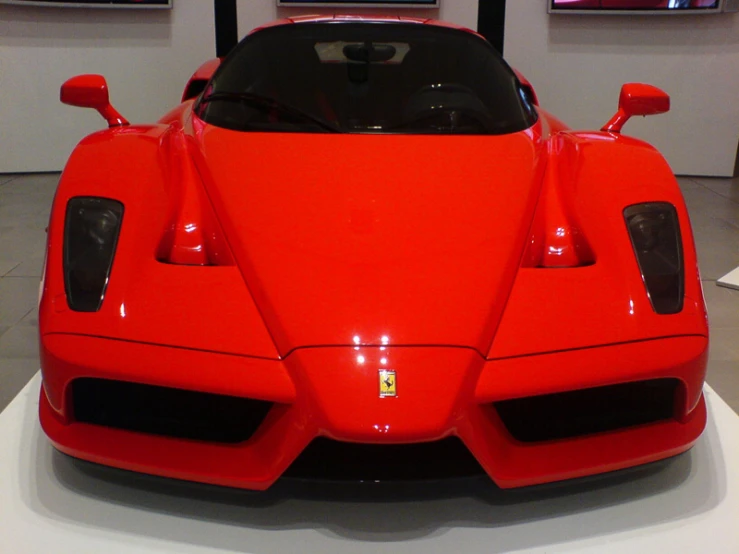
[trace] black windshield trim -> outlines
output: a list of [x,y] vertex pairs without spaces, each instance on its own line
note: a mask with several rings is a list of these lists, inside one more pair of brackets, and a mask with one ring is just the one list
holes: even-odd
[[320,127],[329,132],[338,133],[342,133],[342,130],[323,120],[301,110],[270,97],[258,94],[246,92],[218,91],[201,97],[197,104],[205,104],[215,101],[231,101],[252,103],[256,106],[267,108],[273,108],[303,119]]

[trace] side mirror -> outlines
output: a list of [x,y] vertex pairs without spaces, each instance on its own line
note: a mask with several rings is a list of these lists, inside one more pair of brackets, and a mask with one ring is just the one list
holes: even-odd
[[128,125],[130,123],[110,105],[107,83],[102,75],[78,75],[66,81],[62,86],[60,92],[60,99],[62,103],[74,106],[96,109],[108,123],[109,127]]
[[660,89],[651,85],[636,83],[628,83],[623,85],[620,95],[618,111],[601,130],[616,133],[620,133],[624,124],[633,116],[643,116],[661,114],[670,110],[670,96]]

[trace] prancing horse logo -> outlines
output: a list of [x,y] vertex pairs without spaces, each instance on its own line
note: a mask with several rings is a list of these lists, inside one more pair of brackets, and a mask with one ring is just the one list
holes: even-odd
[[393,397],[397,396],[397,383],[395,370],[383,370],[379,370],[380,392],[380,397]]

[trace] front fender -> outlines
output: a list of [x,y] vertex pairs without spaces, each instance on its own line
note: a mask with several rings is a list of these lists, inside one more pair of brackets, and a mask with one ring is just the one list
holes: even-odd
[[[62,175],[54,201],[50,220],[46,269],[40,305],[40,332],[42,337],[57,333],[94,336],[129,341],[276,359],[278,355],[237,267],[233,265],[179,265],[159,261],[157,253],[166,229],[171,225],[172,204],[181,201],[180,189],[184,186],[172,167],[176,160],[167,138],[168,125],[150,125],[104,130],[89,136],[75,149]],[[73,196],[100,196],[118,200],[124,204],[123,221],[104,301],[99,312],[86,313],[71,311],[66,302],[63,269],[63,243],[66,205]]]
[[[566,350],[681,335],[708,336],[707,320],[698,271],[693,237],[687,210],[676,180],[664,158],[654,148],[639,140],[609,133],[561,132],[553,139],[542,198],[547,198],[547,191],[555,188],[566,218],[586,241],[593,254],[593,264],[584,266],[551,268],[531,266],[519,270],[500,324],[488,355],[490,359]],[[672,315],[656,315],[649,302],[623,216],[623,210],[628,206],[646,202],[669,202],[677,208],[683,243],[685,271],[685,300],[682,312]]]

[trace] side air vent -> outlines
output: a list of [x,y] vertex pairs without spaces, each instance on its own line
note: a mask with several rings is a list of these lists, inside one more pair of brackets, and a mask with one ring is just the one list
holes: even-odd
[[183,102],[190,99],[194,98],[201,94],[205,88],[209,80],[203,79],[192,79],[189,83],[182,97]]
[[75,421],[131,431],[181,438],[220,443],[238,443],[248,440],[262,423],[273,403],[243,398],[111,380],[83,378],[72,382],[72,400]]
[[674,418],[675,395],[680,382],[675,379],[661,379],[630,383],[496,402],[494,406],[507,430],[517,440],[523,442],[535,442],[571,438],[589,434],[605,432]]

